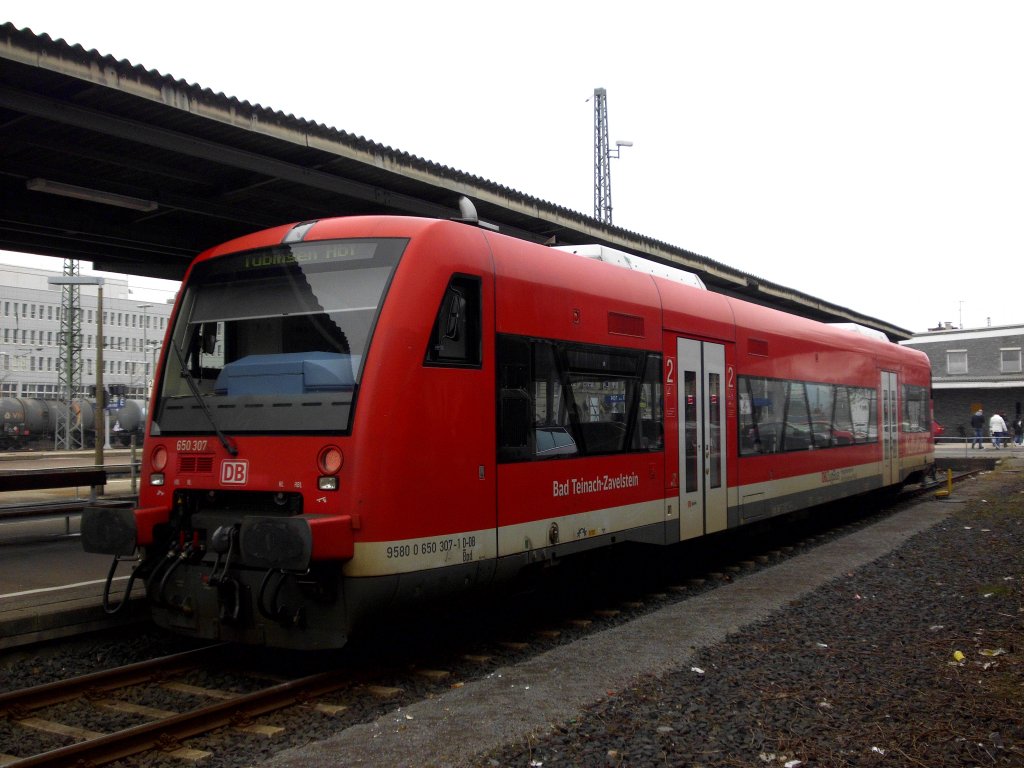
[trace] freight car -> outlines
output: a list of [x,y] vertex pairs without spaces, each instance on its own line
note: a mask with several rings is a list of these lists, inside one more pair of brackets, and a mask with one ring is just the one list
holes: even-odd
[[568,555],[628,541],[665,546],[871,490],[892,489],[927,472],[933,460],[928,359],[917,351],[704,290],[619,259],[618,265],[529,243],[459,222],[398,217],[351,217],[320,220],[266,230],[205,251],[190,267],[168,328],[146,437],[137,510],[89,509],[83,519],[84,548],[120,558],[142,555],[131,576],[143,578],[157,624],[193,636],[293,648],[339,648],[362,617],[396,603],[469,590]]
[[[54,446],[59,410],[62,406],[59,401],[31,398],[0,398],[0,450],[43,450]],[[133,436],[140,444],[145,427],[146,405],[143,401],[125,400],[121,407],[108,413],[111,444],[129,445]],[[71,424],[74,429],[81,427],[88,446],[92,445],[95,437],[95,401],[84,399],[71,402]]]

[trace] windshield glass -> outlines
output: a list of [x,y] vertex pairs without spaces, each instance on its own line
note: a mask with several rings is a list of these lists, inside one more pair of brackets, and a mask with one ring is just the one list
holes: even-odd
[[386,290],[407,240],[395,239],[364,239],[299,243],[222,257],[196,265],[184,289],[181,307],[174,326],[153,423],[153,434],[212,433],[211,419],[225,433],[310,432],[343,432],[349,429],[353,399],[372,332]]

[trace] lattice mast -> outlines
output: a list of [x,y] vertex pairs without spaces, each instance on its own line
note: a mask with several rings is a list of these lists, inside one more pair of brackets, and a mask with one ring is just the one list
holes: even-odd
[[595,88],[594,95],[594,215],[600,222],[612,224],[612,209],[610,171],[611,151],[610,153],[606,88]]
[[[61,287],[62,293],[60,328],[58,335],[58,344],[61,350],[58,360],[58,394],[59,406],[55,426],[55,450],[73,450],[84,448],[84,434],[81,416],[74,414],[72,409],[75,398],[82,396],[81,324],[80,285],[64,283]],[[63,278],[78,278],[80,274],[79,262],[75,259],[64,259]]]

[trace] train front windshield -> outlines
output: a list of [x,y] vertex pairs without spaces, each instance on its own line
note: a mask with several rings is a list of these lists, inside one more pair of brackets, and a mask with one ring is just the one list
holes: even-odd
[[353,400],[380,305],[407,241],[403,239],[364,239],[301,243],[221,257],[197,264],[190,275],[173,329],[152,426],[153,435],[232,433],[346,432],[349,428]]

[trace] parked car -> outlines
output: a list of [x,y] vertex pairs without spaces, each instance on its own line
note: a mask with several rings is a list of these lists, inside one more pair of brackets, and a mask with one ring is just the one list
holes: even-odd
[[933,438],[939,437],[943,434],[945,430],[943,426],[939,423],[933,419],[932,422],[932,432]]

